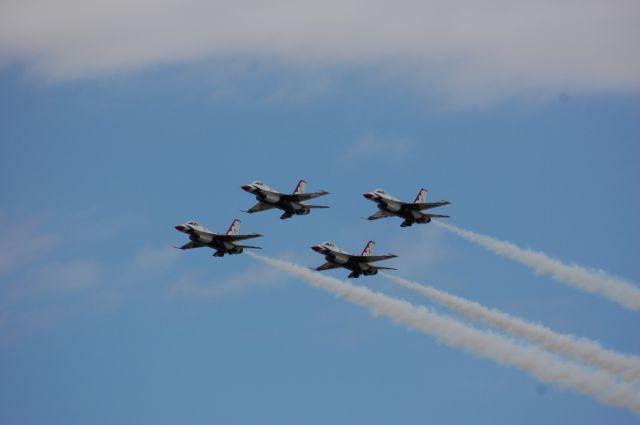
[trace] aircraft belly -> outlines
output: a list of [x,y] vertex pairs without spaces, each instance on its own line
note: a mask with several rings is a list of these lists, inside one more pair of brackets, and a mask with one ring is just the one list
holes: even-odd
[[338,254],[327,258],[327,260],[335,264],[342,265],[344,265],[349,263],[349,261],[348,257]]
[[224,251],[226,250],[225,243],[221,242],[217,240],[214,240],[208,244],[208,246],[215,250]]
[[281,200],[276,203],[273,204],[275,207],[281,210],[289,212],[293,212],[294,210],[292,207],[290,202],[288,201]]
[[421,218],[423,214],[419,211],[403,209],[397,213],[395,214],[402,218],[411,222],[415,221],[416,219]]
[[379,208],[385,211],[392,213],[396,213],[400,211],[401,209],[400,205],[398,205],[394,203],[381,203],[383,204],[379,204]]
[[357,268],[358,270],[363,272],[368,270],[372,267],[367,263],[357,263]]

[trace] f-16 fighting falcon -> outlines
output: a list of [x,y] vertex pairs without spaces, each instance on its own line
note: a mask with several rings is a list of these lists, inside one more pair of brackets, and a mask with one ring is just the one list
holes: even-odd
[[401,223],[401,227],[405,227],[410,226],[415,223],[429,223],[432,218],[448,218],[448,215],[434,214],[422,212],[425,210],[450,204],[448,201],[426,202],[427,189],[422,188],[413,203],[403,202],[388,194],[382,189],[377,189],[372,192],[364,193],[364,197],[377,203],[379,210],[375,213],[367,218],[369,220],[374,220],[394,216],[402,217],[405,220]]
[[254,213],[271,209],[276,208],[284,211],[280,218],[285,219],[291,218],[294,215],[306,215],[310,213],[311,209],[320,208],[329,208],[328,206],[314,205],[306,205],[301,202],[329,194],[325,191],[309,193],[305,193],[306,187],[306,181],[300,180],[296,186],[293,194],[283,194],[259,181],[255,181],[250,184],[243,185],[242,189],[255,195],[258,203],[245,212],[250,213]]
[[175,226],[175,229],[189,235],[190,242],[182,246],[177,248],[183,250],[204,247],[208,247],[215,250],[213,256],[218,257],[222,257],[226,254],[238,254],[242,253],[244,248],[261,249],[260,247],[247,245],[237,244],[237,242],[247,239],[259,237],[263,235],[254,233],[243,235],[238,234],[241,220],[235,219],[225,234],[218,234],[203,227],[195,221],[191,220]]
[[379,256],[372,255],[374,245],[374,241],[369,241],[365,247],[361,255],[353,255],[337,247],[332,243],[328,241],[319,245],[311,246],[313,250],[324,255],[327,262],[313,270],[320,271],[343,267],[351,271],[349,278],[357,278],[363,273],[365,276],[376,275],[380,269],[391,270],[397,269],[386,267],[382,267],[371,265],[370,263],[398,257],[396,255],[390,254]]

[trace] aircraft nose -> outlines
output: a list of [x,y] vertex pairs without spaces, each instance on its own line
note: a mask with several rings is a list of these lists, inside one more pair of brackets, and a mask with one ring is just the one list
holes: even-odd
[[364,193],[363,196],[368,199],[370,199],[374,198],[374,195],[372,193],[368,192],[366,193]]
[[183,231],[187,228],[185,226],[181,225],[177,225],[176,224],[175,229],[179,231]]
[[244,185],[240,187],[242,188],[242,189],[246,191],[251,191],[252,187],[251,185]]
[[311,249],[312,249],[317,252],[318,252],[322,251],[322,247],[318,245],[314,245],[316,246],[312,246]]

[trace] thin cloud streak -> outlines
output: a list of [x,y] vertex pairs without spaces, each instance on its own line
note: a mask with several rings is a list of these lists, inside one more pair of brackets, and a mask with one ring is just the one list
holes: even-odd
[[516,336],[524,338],[540,347],[579,361],[585,362],[623,377],[626,381],[636,381],[640,379],[640,357],[622,354],[602,347],[599,343],[585,338],[577,338],[571,335],[557,333],[542,325],[525,321],[495,309],[489,309],[476,302],[467,300],[419,283],[385,273],[383,276],[442,305],[458,312],[472,319],[477,320],[488,325],[495,326]]
[[614,277],[602,270],[590,269],[576,265],[567,265],[540,252],[521,248],[512,243],[496,239],[441,222],[434,222],[439,226],[469,241],[473,242],[494,253],[534,269],[536,273],[545,274],[550,274],[556,281],[564,283],[587,292],[600,295],[631,310],[640,310],[640,288],[625,280]]
[[182,295],[193,295],[207,297],[220,297],[233,294],[239,294],[244,292],[253,288],[263,288],[279,286],[283,284],[282,277],[271,268],[259,267],[253,267],[219,280],[202,283],[197,283],[194,278],[189,275],[183,275],[178,280],[169,290],[171,295],[175,296]]
[[249,253],[249,255],[269,265],[302,279],[313,286],[332,293],[339,297],[355,304],[368,307],[375,316],[386,316],[411,328],[433,336],[450,347],[461,348],[471,353],[493,360],[502,365],[508,365],[529,373],[544,382],[553,383],[565,388],[570,388],[580,393],[592,396],[603,404],[624,407],[640,416],[640,396],[633,385],[617,382],[611,374],[598,370],[590,370],[570,362],[565,362],[545,351],[533,346],[521,346],[502,336],[492,332],[475,329],[449,317],[439,315],[424,307],[417,307],[403,300],[397,299],[314,272],[289,262]]

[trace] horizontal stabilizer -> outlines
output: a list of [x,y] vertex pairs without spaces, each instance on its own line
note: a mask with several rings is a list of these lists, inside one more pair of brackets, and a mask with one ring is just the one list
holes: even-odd
[[450,216],[449,215],[435,214],[425,214],[429,217],[434,218],[450,218]]
[[248,245],[235,245],[235,246],[240,248],[255,249],[262,249],[261,247]]
[[330,208],[329,206],[317,205],[303,205],[306,207],[311,209],[324,208]]

